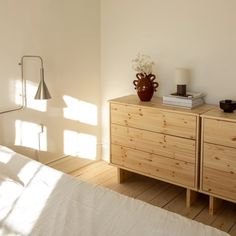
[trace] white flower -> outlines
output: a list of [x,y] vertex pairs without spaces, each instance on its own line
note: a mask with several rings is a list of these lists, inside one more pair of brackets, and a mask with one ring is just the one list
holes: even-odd
[[139,73],[145,74],[147,75],[152,73],[152,69],[154,65],[154,62],[152,61],[150,56],[138,53],[137,57],[136,58],[132,60],[132,68]]

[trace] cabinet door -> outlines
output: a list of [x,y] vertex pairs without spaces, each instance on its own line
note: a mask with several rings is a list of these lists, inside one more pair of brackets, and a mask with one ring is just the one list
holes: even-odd
[[156,132],[192,139],[196,139],[196,116],[172,112],[168,112],[160,109],[152,108],[147,108],[139,106],[125,105],[121,104],[111,103],[111,124],[117,124],[129,127],[137,128],[146,130]]
[[223,197],[229,199],[236,201],[236,149],[228,147],[216,145],[212,144],[204,143],[204,148],[203,171],[203,175],[202,182],[203,190]]

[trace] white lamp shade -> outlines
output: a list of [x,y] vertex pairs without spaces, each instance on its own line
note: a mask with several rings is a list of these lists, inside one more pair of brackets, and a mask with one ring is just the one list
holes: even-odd
[[177,68],[175,71],[175,81],[177,85],[187,85],[189,83],[190,75],[190,71],[187,69],[181,68]]

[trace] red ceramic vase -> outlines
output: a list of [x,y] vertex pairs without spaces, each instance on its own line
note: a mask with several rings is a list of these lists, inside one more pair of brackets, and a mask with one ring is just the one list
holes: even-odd
[[154,93],[159,85],[157,82],[154,82],[155,78],[156,78],[155,75],[151,74],[147,75],[142,73],[138,73],[136,74],[137,80],[134,80],[133,83],[135,86],[136,91],[137,89],[137,93],[141,101],[149,101],[151,100]]

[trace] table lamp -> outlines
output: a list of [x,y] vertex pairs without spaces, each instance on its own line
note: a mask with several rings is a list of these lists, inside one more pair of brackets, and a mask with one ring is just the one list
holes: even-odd
[[181,68],[177,68],[175,71],[175,80],[177,87],[177,93],[175,93],[179,96],[187,96],[186,93],[186,89],[188,82],[189,84],[190,75],[190,71],[187,69]]

